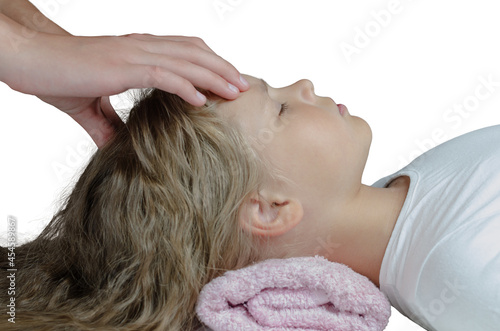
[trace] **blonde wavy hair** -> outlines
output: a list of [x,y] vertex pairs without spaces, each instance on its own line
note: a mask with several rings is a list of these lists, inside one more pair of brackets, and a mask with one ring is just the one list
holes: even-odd
[[[258,259],[258,247],[249,234],[243,231],[238,221],[238,207],[251,192],[257,191],[266,174],[257,156],[239,131],[214,114],[214,104],[196,109],[175,95],[154,89],[145,91],[132,109],[125,125],[107,145],[95,153],[61,209],[37,238],[16,248],[16,324],[8,323],[6,318],[1,319],[0,328],[14,330],[191,330],[199,326],[195,313],[196,297],[206,283],[228,270],[244,267]],[[7,250],[2,246],[0,288],[7,289]],[[0,294],[3,308],[9,299],[3,289]]]

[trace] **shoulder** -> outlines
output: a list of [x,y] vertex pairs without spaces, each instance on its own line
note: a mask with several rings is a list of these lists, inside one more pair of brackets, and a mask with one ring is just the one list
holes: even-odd
[[[500,325],[500,310],[493,307],[500,307],[500,221],[500,125],[475,131],[451,140],[431,150],[401,170],[397,174],[409,174],[412,181],[408,197],[402,214],[396,225],[383,262],[386,279],[385,287],[392,295],[391,303],[395,303],[412,319],[426,321],[423,325],[448,325],[442,329],[463,330],[477,330],[478,319],[492,320],[488,316],[495,316]],[[396,175],[392,175],[378,182],[379,185],[389,183]]]
[[421,269],[416,287],[414,304],[412,311],[421,318],[425,320],[437,330],[445,329],[462,330],[494,330],[500,323],[500,281],[500,243],[497,239],[500,235],[500,220],[498,216],[489,218],[477,220],[460,229],[458,229],[445,238],[432,250]]
[[418,167],[425,166],[434,163],[439,162],[446,165],[458,165],[469,162],[475,163],[479,159],[487,159],[493,156],[500,158],[500,125],[495,125],[470,132],[459,136],[445,142],[428,151],[417,158],[409,166]]

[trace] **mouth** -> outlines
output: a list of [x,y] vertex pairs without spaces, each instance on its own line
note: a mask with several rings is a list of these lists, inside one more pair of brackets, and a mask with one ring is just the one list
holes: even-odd
[[347,111],[347,107],[345,105],[341,104],[337,104],[339,113],[343,116]]

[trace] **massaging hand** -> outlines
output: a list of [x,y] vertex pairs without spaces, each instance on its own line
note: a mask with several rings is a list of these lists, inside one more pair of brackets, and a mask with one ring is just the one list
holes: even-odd
[[228,99],[235,99],[241,91],[248,89],[247,85],[241,81],[239,72],[229,63],[214,53],[201,39],[189,37],[134,34],[122,36],[82,37],[39,33],[29,41],[21,46],[18,54],[12,54],[12,63],[6,71],[6,83],[15,90],[34,95],[65,112],[78,122],[90,135],[99,148],[114,134],[114,127],[123,125],[106,96],[117,94],[132,88],[155,87],[177,95],[195,106],[202,106],[206,100],[194,87],[200,87]]

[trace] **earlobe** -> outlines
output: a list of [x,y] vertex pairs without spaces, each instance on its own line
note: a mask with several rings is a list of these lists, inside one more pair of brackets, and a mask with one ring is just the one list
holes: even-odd
[[255,235],[269,237],[282,235],[296,226],[303,219],[303,211],[302,204],[297,199],[286,199],[268,195],[267,199],[261,194],[255,193],[245,200],[240,210],[240,225],[247,231]]

